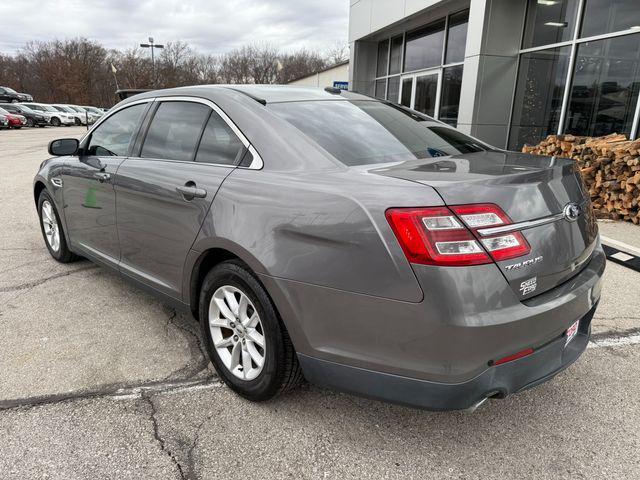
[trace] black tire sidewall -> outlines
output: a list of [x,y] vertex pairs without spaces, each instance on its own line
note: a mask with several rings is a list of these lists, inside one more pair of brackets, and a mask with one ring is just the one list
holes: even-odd
[[[38,205],[37,212],[42,235],[46,246],[49,252],[54,259],[60,262],[66,263],[71,259],[72,255],[67,246],[66,240],[60,217],[58,214],[56,206],[53,200],[47,191],[43,190],[40,194],[38,201]],[[54,251],[47,240],[42,219],[42,206],[44,201],[48,201],[51,205],[58,224],[60,239],[60,246],[58,250]]]
[[51,121],[52,125],[55,126],[60,126],[61,122],[57,117],[54,117]]
[[[221,379],[231,388],[244,397],[256,401],[265,400],[274,396],[278,391],[280,386],[283,366],[282,361],[284,354],[284,349],[282,337],[282,328],[278,317],[267,293],[261,285],[242,263],[230,261],[218,265],[211,270],[203,282],[200,298],[199,308],[203,337],[208,354]],[[258,376],[253,380],[248,381],[237,378],[226,368],[220,359],[213,345],[209,328],[209,304],[214,293],[218,288],[225,285],[230,285],[239,289],[249,297],[259,315],[265,339],[265,362],[262,370]]]

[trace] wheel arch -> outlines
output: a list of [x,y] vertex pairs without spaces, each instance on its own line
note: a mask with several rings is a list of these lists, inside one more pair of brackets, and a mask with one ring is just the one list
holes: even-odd
[[46,186],[43,180],[36,180],[33,187],[34,199],[36,206],[38,205],[38,202],[40,195],[43,190],[46,190]]
[[199,320],[199,301],[200,289],[207,273],[216,265],[225,261],[235,259],[241,261],[254,275],[256,279],[266,291],[272,302],[277,314],[283,323],[290,337],[296,351],[305,353],[310,350],[309,342],[296,320],[287,296],[280,289],[270,276],[266,275],[266,270],[260,262],[248,252],[243,253],[237,245],[225,242],[221,245],[217,244],[201,252],[190,251],[191,260],[186,262],[192,265],[186,286],[187,290],[186,294],[183,298],[187,301],[190,309],[194,317]]

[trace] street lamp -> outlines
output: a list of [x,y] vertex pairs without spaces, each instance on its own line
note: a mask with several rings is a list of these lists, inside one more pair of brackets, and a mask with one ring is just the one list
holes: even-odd
[[163,49],[165,45],[159,44],[154,44],[154,37],[148,37],[149,43],[141,43],[139,47],[146,48],[151,48],[152,72],[153,85],[155,88],[156,84],[155,64],[154,49]]

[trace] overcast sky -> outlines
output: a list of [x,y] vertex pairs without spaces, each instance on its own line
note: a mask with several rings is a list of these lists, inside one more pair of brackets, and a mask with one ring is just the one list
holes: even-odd
[[71,38],[80,36],[98,41],[107,47],[124,49],[145,41],[152,35],[158,44],[178,40],[185,41],[203,53],[222,53],[239,46],[254,42],[269,42],[285,50],[295,50],[299,48],[322,49],[332,45],[337,41],[347,42],[349,0],[115,0],[0,0],[0,18],[12,20],[0,29],[0,53],[13,54],[28,41]]

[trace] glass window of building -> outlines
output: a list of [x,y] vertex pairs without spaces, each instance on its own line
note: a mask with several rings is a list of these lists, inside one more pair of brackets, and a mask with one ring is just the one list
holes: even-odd
[[442,121],[454,126],[457,125],[458,114],[460,99],[460,94],[462,82],[463,65],[445,68],[442,75],[442,89],[440,98],[439,119]]
[[388,83],[387,100],[392,101],[390,102],[398,103],[398,100],[400,88],[400,76],[389,77]]
[[411,107],[412,89],[413,81],[413,77],[407,77],[402,80],[401,104],[407,107]]
[[406,34],[404,71],[413,71],[441,65],[442,61],[445,27],[445,20],[443,19],[417,30]]
[[381,99],[385,99],[386,95],[386,86],[387,80],[385,79],[378,79],[380,80],[376,80],[375,87],[375,97]]
[[640,27],[640,0],[585,0],[584,10],[581,31],[582,38],[625,30],[635,27]]
[[389,66],[389,74],[391,75],[400,73],[401,69],[402,58],[402,54],[403,36],[401,35],[396,37],[391,40],[391,46]]
[[557,133],[559,125],[571,47],[567,46],[548,50],[544,50],[523,54],[520,59],[520,67],[517,81],[509,144],[509,148],[518,149],[525,143],[534,144],[549,134]]
[[578,47],[565,125],[565,132],[581,135],[599,136],[615,132],[630,134],[640,86],[640,35],[626,35],[609,39],[582,43]]
[[445,64],[460,62],[464,62],[464,57],[466,46],[466,44],[469,10],[450,15],[449,20],[447,36],[447,44],[446,49]]
[[412,31],[381,40],[378,44],[378,56],[377,73],[375,81],[375,97],[397,103],[415,109],[428,115],[437,117],[450,124],[457,125],[457,120],[468,24],[469,10],[464,10],[453,13]]
[[379,77],[387,75],[388,60],[389,50],[389,39],[379,42],[378,47],[377,70],[377,77]]
[[574,34],[579,0],[529,0],[527,7],[527,15],[522,47],[527,48],[536,47],[544,45],[548,45],[571,40]]

